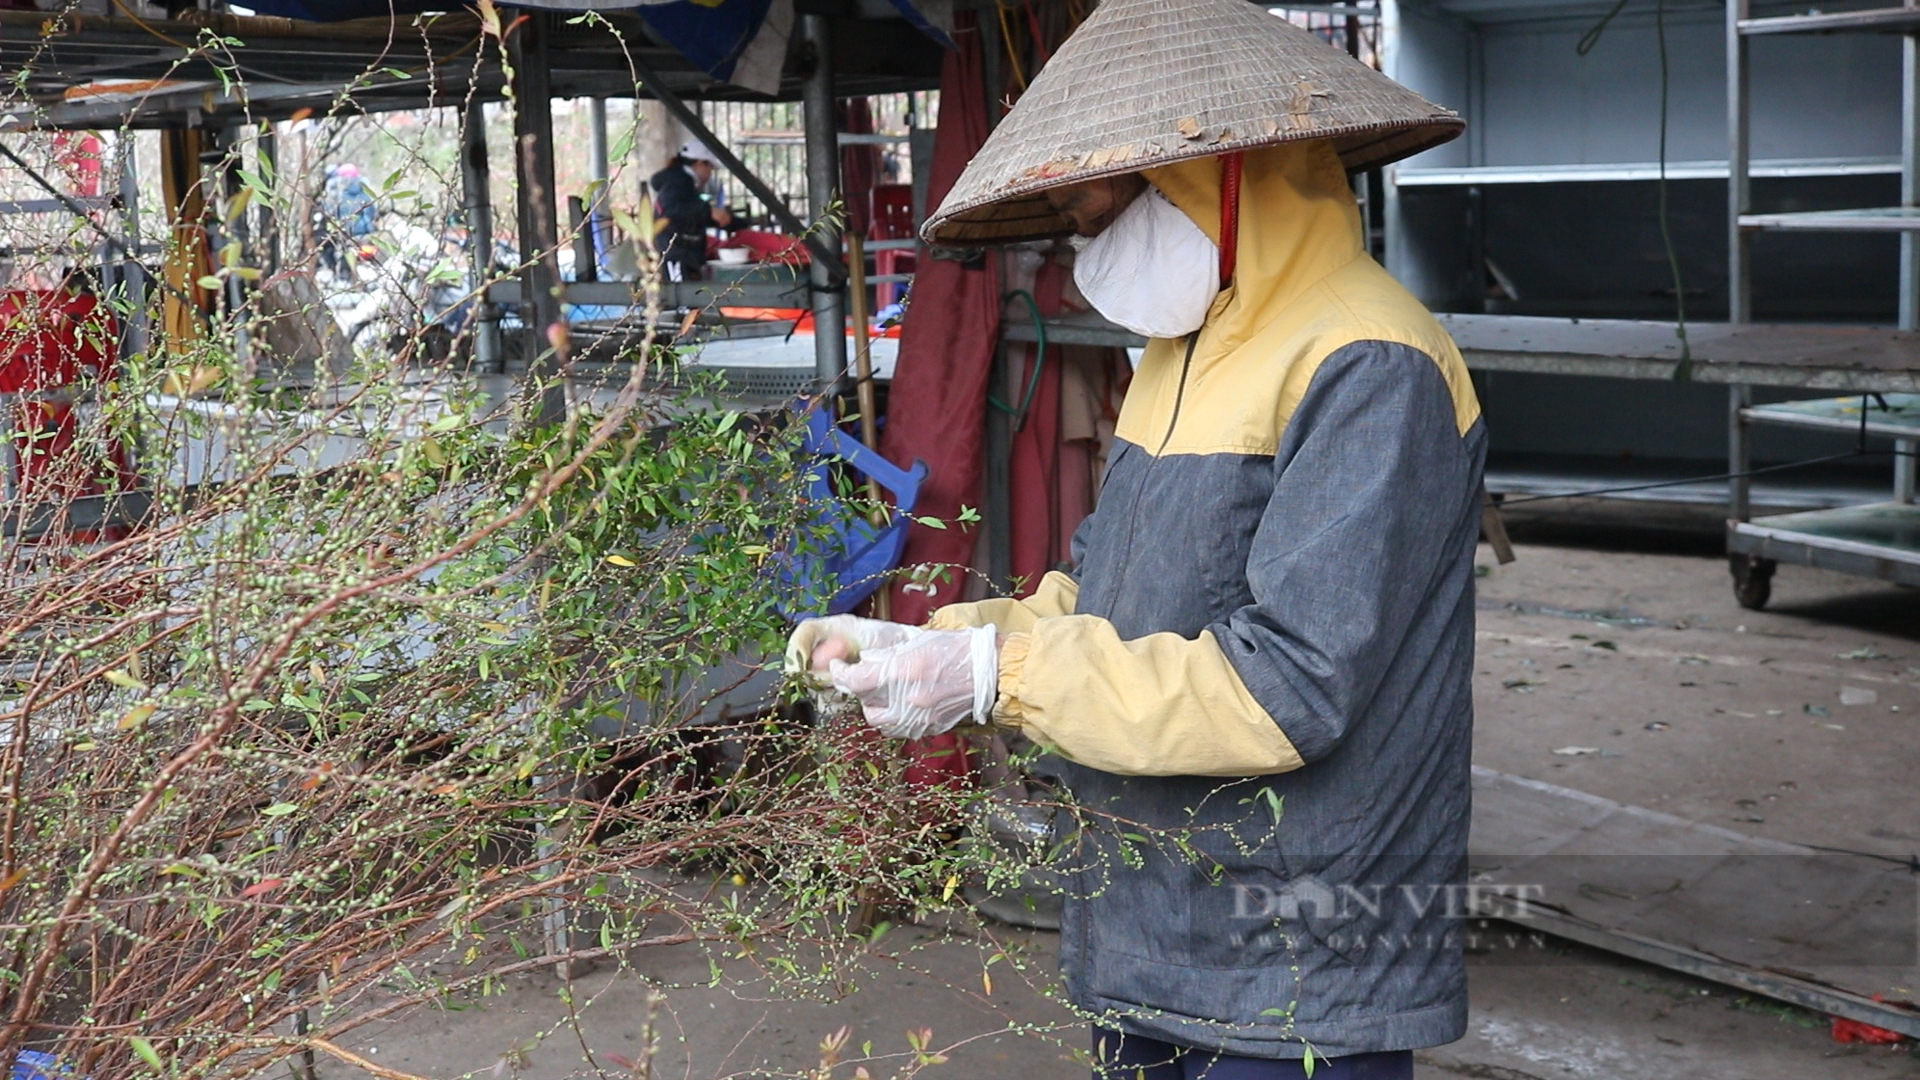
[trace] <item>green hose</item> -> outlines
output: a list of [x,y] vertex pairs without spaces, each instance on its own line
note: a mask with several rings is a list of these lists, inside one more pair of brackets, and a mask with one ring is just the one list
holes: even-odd
[[1042,371],[1047,345],[1044,323],[1035,298],[1027,290],[1016,290],[1005,295],[1004,299],[1019,298],[1026,302],[1032,318],[1037,340],[1036,355],[1032,374],[1018,407],[1009,406],[990,393],[986,398],[990,405],[1015,417],[1014,431],[1018,432],[1024,427],[1027,411],[1036,392]]

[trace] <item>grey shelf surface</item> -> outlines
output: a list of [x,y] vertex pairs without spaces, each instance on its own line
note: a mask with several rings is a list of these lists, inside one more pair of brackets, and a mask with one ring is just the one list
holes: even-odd
[[1880,207],[1852,209],[1739,215],[1739,223],[1742,228],[1777,231],[1860,232],[1901,232],[1920,231],[1920,207]]
[[[808,304],[807,285],[805,281],[742,280],[733,281],[661,282],[659,286],[659,303],[662,309],[701,308],[717,305],[751,307],[755,306],[797,308]],[[645,285],[620,281],[562,283],[562,301],[569,304],[619,306],[645,306]],[[514,277],[494,281],[488,286],[487,295],[490,302],[509,305],[521,303],[522,283]]]
[[[1743,384],[1840,391],[1920,393],[1920,334],[1883,327],[1696,323],[1688,326],[1695,382]],[[1673,324],[1664,322],[1441,313],[1435,316],[1458,344],[1470,369],[1657,380],[1671,380],[1683,353]],[[1143,346],[1146,340],[1090,312],[1044,319],[1048,343],[1125,347]],[[1010,318],[1001,328],[1006,341],[1033,342],[1037,336],[1030,318]]]
[[1741,19],[1737,25],[1742,36],[1847,32],[1905,32],[1920,31],[1920,7],[1895,7],[1836,12],[1818,12],[1794,15]]
[[[1538,184],[1546,183],[1637,182],[1655,181],[1661,176],[1658,162],[1622,162],[1537,165],[1480,166],[1451,168],[1433,167],[1401,167],[1394,171],[1394,184],[1399,187]],[[1762,179],[1835,177],[1900,174],[1900,160],[1890,157],[1859,157],[1762,160],[1750,163],[1749,176]],[[1729,175],[1729,162],[1723,161],[1669,161],[1665,175],[1669,181],[1692,180],[1726,180]]]
[[1859,433],[1905,440],[1920,439],[1920,394],[1895,393],[1882,395],[1885,405],[1862,396],[1839,397],[1751,406],[1742,410],[1742,416],[1751,423],[1848,433]]
[[1778,562],[1801,564],[1906,584],[1920,585],[1920,503],[1888,502],[1763,517],[1754,521],[1729,523],[1728,548],[1731,553],[1753,555]]
[[[1729,486],[1721,463],[1709,460],[1659,459],[1624,459],[1598,455],[1547,454],[1505,451],[1490,454],[1485,480],[1488,491],[1500,497],[1563,496],[1606,489],[1640,488],[1606,495],[1612,500],[1723,507],[1728,503]],[[1752,504],[1777,512],[1828,509],[1860,504],[1885,497],[1886,487],[1883,478],[1861,476],[1830,468],[1782,471],[1754,478]],[[1654,482],[1669,486],[1643,487]]]
[[[1760,385],[1853,392],[1920,392],[1920,334],[1879,327],[1702,323],[1688,325],[1694,382]],[[1629,320],[1592,320],[1523,316],[1444,314],[1437,318],[1453,337],[1472,369],[1660,380],[1671,379],[1683,353],[1673,323]]]

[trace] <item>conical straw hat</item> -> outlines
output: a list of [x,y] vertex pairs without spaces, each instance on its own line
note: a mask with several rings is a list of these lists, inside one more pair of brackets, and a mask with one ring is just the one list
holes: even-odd
[[1041,193],[1052,188],[1192,158],[1294,141],[1332,139],[1350,172],[1391,162],[1452,139],[1464,129],[1464,121],[1249,0],[1105,0],[1053,56],[975,156],[920,233],[927,242],[946,245],[982,245],[1040,239],[1071,232],[1071,224],[1052,210]]

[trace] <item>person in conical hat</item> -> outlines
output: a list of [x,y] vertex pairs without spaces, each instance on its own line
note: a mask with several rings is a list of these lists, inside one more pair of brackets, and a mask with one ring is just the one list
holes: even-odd
[[1106,0],[1049,61],[923,227],[924,240],[954,247],[1075,236],[1075,283],[1100,313],[1151,338],[1123,405],[1097,508],[1075,535],[1076,572],[1048,574],[1030,598],[945,606],[922,629],[841,617],[802,624],[791,641],[789,663],[860,697],[868,721],[885,733],[918,738],[975,719],[1017,728],[1050,751],[1061,781],[1085,812],[1068,864],[1061,961],[1073,1002],[1095,1018],[1095,1059],[1124,1077],[1297,1077],[1319,1058],[1319,1076],[1411,1077],[1411,1051],[1460,1038],[1468,1016],[1462,948],[1469,801],[1474,582],[1486,433],[1461,355],[1430,314],[1370,258],[1348,175],[1454,138],[1461,120],[1246,0]]

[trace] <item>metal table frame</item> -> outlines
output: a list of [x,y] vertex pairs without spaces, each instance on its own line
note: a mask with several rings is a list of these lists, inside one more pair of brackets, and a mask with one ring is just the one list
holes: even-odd
[[[1726,0],[1725,15],[1729,166],[1728,209],[1730,326],[1744,330],[1752,316],[1750,241],[1755,232],[1768,230],[1859,231],[1893,232],[1899,236],[1898,332],[1920,329],[1920,126],[1920,7],[1912,6],[1760,18],[1751,17],[1751,0]],[[1902,34],[1900,205],[1894,207],[1765,214],[1751,212],[1750,39],[1756,36],[1839,32]],[[1837,425],[1819,422],[1805,407],[1753,406],[1749,384],[1735,384],[1729,397],[1729,499],[1728,552],[1736,600],[1754,610],[1768,602],[1776,564],[1784,561],[1920,585],[1920,538],[1920,512],[1914,509],[1915,452],[1920,446],[1920,422],[1867,424],[1859,434],[1880,434],[1895,439],[1894,497],[1887,504],[1787,515],[1752,522],[1751,425],[1760,423],[1833,430]],[[1903,380],[1892,370],[1849,391],[1911,391],[1920,350],[1914,350]],[[1911,530],[1897,525],[1910,517],[1915,524]]]

